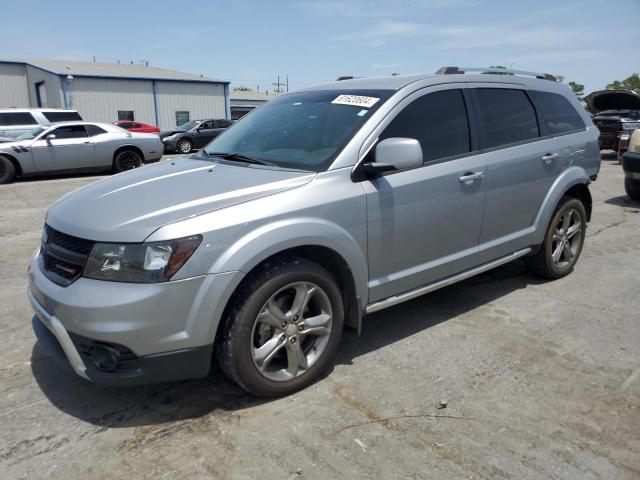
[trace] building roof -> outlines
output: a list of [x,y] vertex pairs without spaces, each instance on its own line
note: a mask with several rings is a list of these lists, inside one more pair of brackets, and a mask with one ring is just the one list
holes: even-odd
[[204,76],[139,64],[121,63],[104,63],[68,60],[38,59],[22,57],[0,57],[0,63],[25,64],[58,75],[71,75],[81,77],[93,77],[160,80],[180,81],[210,83],[229,83],[228,81],[210,78]]

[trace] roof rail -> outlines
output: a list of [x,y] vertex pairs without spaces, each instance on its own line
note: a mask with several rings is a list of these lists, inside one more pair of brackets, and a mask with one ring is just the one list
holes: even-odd
[[445,75],[452,74],[463,74],[467,72],[496,73],[507,73],[517,75],[533,76],[539,79],[543,79],[553,81],[557,81],[556,77],[550,74],[544,73],[540,73],[518,70],[489,67],[484,68],[472,67],[442,67],[436,71],[436,74],[441,74]]

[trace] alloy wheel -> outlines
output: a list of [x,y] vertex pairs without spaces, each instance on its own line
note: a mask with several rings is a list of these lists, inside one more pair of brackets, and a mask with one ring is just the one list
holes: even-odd
[[186,154],[190,152],[192,148],[191,144],[187,141],[182,141],[180,142],[179,143],[179,148],[182,153]]
[[558,219],[554,227],[554,232],[552,238],[552,261],[554,266],[559,270],[563,270],[571,266],[575,257],[579,254],[581,244],[583,240],[582,229],[582,221],[580,213],[574,208],[569,208]]
[[254,365],[262,376],[273,381],[287,381],[298,377],[306,372],[323,354],[327,346],[332,326],[332,314],[331,303],[325,291],[317,285],[309,282],[294,282],[282,288],[269,298],[260,311],[253,325],[251,352]]

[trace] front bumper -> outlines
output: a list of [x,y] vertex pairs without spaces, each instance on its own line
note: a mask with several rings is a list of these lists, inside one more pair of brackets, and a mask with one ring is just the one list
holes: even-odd
[[165,152],[170,151],[177,151],[177,144],[179,139],[175,139],[171,140],[162,139],[162,142],[164,146],[164,150]]
[[[80,376],[100,383],[119,384],[133,384],[154,383],[206,376],[210,367],[213,342],[225,300],[236,284],[236,273],[205,275],[182,280],[153,284],[133,284],[98,281],[81,277],[67,287],[55,284],[41,272],[36,251],[28,270],[29,280],[28,296],[36,315],[33,326],[40,343],[54,358],[58,358]],[[114,362],[103,362],[110,351]]]

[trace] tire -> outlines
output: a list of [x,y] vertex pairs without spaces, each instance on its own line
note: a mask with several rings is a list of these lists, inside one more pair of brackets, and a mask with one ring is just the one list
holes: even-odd
[[640,180],[636,180],[627,178],[625,178],[625,189],[627,196],[634,200],[640,200]]
[[113,169],[115,173],[119,173],[136,168],[140,167],[143,163],[142,158],[139,153],[133,150],[123,150],[116,155],[114,159],[114,164]]
[[11,161],[7,158],[3,156],[0,156],[0,184],[4,184],[11,183],[15,178],[16,172],[15,167]]
[[538,275],[548,279],[559,279],[572,272],[581,252],[584,242],[586,230],[586,211],[582,202],[575,197],[563,196],[554,214],[545,234],[544,241],[536,254],[525,258],[526,263],[532,271]]
[[[308,260],[294,257],[271,260],[245,280],[230,302],[216,342],[215,350],[218,361],[224,372],[243,389],[256,396],[268,398],[290,394],[313,383],[330,368],[341,336],[344,319],[344,310],[342,297],[334,279],[324,268]],[[307,301],[301,301],[308,294]]]
[[184,138],[186,139],[180,139],[177,144],[177,150],[179,153],[186,154],[190,153],[192,150],[193,146],[192,142],[188,139]]

